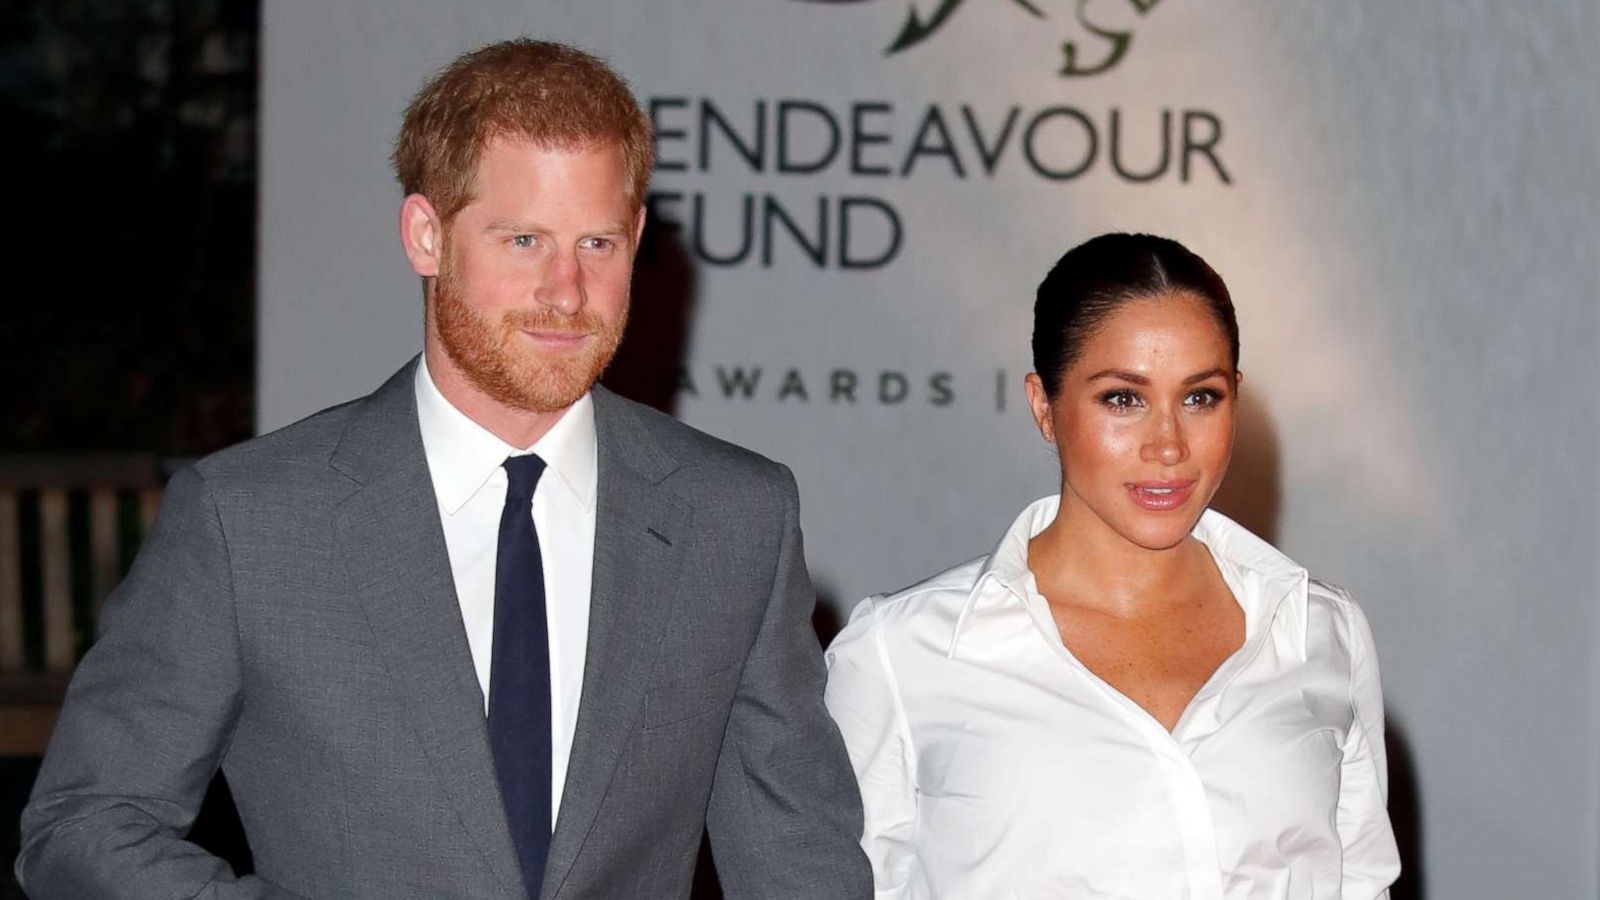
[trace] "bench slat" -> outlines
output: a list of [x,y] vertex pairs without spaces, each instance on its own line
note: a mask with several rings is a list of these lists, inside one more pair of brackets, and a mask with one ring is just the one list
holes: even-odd
[[51,488],[40,492],[40,514],[45,638],[44,645],[46,670],[54,672],[63,672],[72,669],[75,663],[68,527],[68,496],[64,489]]
[[0,673],[20,672],[25,664],[22,634],[22,600],[20,562],[21,551],[18,495],[13,491],[0,489]]

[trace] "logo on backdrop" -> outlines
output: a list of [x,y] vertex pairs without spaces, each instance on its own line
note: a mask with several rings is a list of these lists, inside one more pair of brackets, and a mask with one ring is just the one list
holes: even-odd
[[[1111,1],[1098,4],[1090,0],[1076,0],[1074,18],[1079,29],[1094,37],[1091,41],[1069,38],[1061,44],[1061,58],[1056,74],[1062,77],[1081,77],[1101,74],[1115,68],[1128,53],[1133,41],[1133,28],[1113,26],[1107,23]],[[887,57],[917,46],[938,33],[961,6],[991,6],[1010,5],[1014,10],[1040,20],[1052,19],[1037,0],[913,0],[898,34],[884,52]],[[1163,0],[1118,0],[1124,19],[1129,13],[1142,19]],[[800,2],[843,5],[879,1],[875,0],[796,0]]]
[[[1046,67],[1024,58],[1016,64],[1038,78],[1012,97],[980,99],[953,93],[920,96],[842,93],[827,73],[797,69],[779,94],[755,97],[734,87],[662,92],[644,99],[655,137],[656,165],[647,202],[650,219],[690,267],[783,272],[782,296],[803,290],[793,278],[806,271],[844,275],[889,271],[916,255],[918,229],[934,232],[933,252],[950,247],[948,220],[902,212],[904,203],[961,195],[963,203],[993,185],[997,198],[1020,190],[1056,192],[1087,181],[1177,191],[1196,185],[1213,188],[1232,185],[1221,115],[1204,108],[1165,105],[1145,91],[1120,102],[1087,104],[1068,87],[1122,66],[1137,65],[1133,34],[1164,0],[912,0],[884,54],[941,53],[955,47],[964,30],[1014,16],[1054,28],[1061,54]],[[692,399],[835,407],[960,407],[981,404],[1003,411],[1016,386],[1013,375],[981,366],[863,367],[846,360],[797,366],[717,355],[703,348],[679,374],[676,395]],[[838,14],[820,5],[908,0],[793,0],[818,4],[817,16]],[[884,283],[861,280],[869,310]],[[852,291],[844,281],[803,288]]]
[[[893,182],[920,181],[919,192],[934,183],[1031,180],[1058,185],[1101,176],[1130,184],[1233,183],[1224,159],[1222,117],[1206,109],[1139,106],[1084,107],[1051,99],[1037,104],[826,98],[808,99],[796,90],[781,98],[730,99],[685,94],[650,97],[646,105],[655,131],[657,162],[648,203],[653,220],[682,229],[685,245],[697,261],[710,267],[776,267],[795,263],[846,272],[878,270],[895,264],[908,244],[907,223],[893,200]],[[1075,0],[1075,17],[1056,13],[1068,0],[914,0],[887,54],[903,53],[972,18],[955,15],[960,10],[1035,17],[1068,25],[1073,17],[1083,33],[1064,42],[1058,76],[1080,78],[1110,71],[1128,57],[1136,26],[1164,0]],[[795,0],[820,4],[883,2],[879,0]],[[834,191],[806,190],[806,184],[828,182]],[[744,181],[743,190],[722,186]]]

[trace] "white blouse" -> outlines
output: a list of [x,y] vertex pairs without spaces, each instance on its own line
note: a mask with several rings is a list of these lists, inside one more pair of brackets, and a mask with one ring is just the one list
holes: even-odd
[[1026,508],[991,555],[960,565],[902,592],[863,601],[828,651],[827,706],[841,729],[860,784],[867,818],[864,840],[880,898],[1138,900],[1364,900],[1387,897],[1400,865],[1387,813],[1382,697],[1369,627],[1357,605],[1341,590],[1309,579],[1305,569],[1219,513],[1205,512],[1193,534],[1207,546],[1246,617],[1246,639],[1197,693],[1172,732],[1081,664],[1066,648],[1027,563],[1027,542],[1054,520],[1060,500],[1052,495]]

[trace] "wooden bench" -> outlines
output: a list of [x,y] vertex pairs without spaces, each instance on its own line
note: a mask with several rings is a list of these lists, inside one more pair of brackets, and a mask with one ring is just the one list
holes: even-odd
[[69,676],[81,653],[91,641],[101,604],[120,580],[140,541],[153,523],[162,496],[163,470],[157,457],[145,455],[0,455],[0,756],[33,756],[43,754]]

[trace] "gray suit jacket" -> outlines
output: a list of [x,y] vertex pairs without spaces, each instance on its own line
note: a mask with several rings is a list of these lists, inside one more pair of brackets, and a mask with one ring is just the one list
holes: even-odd
[[[23,822],[17,877],[34,900],[101,898],[527,898],[494,776],[481,695],[463,628],[415,411],[412,363],[371,395],[207,458],[173,479],[160,517],[128,578],[107,605],[101,636],[77,670]],[[597,388],[598,498],[589,646],[572,756],[541,898],[670,898],[687,896],[703,830],[708,830],[724,890],[729,898],[867,898],[871,873],[859,847],[861,805],[842,742],[822,704],[824,671],[809,621],[814,602],[801,547],[795,484],[785,468]],[[217,768],[228,780],[256,862],[256,875],[237,879],[224,863],[182,839]]]

